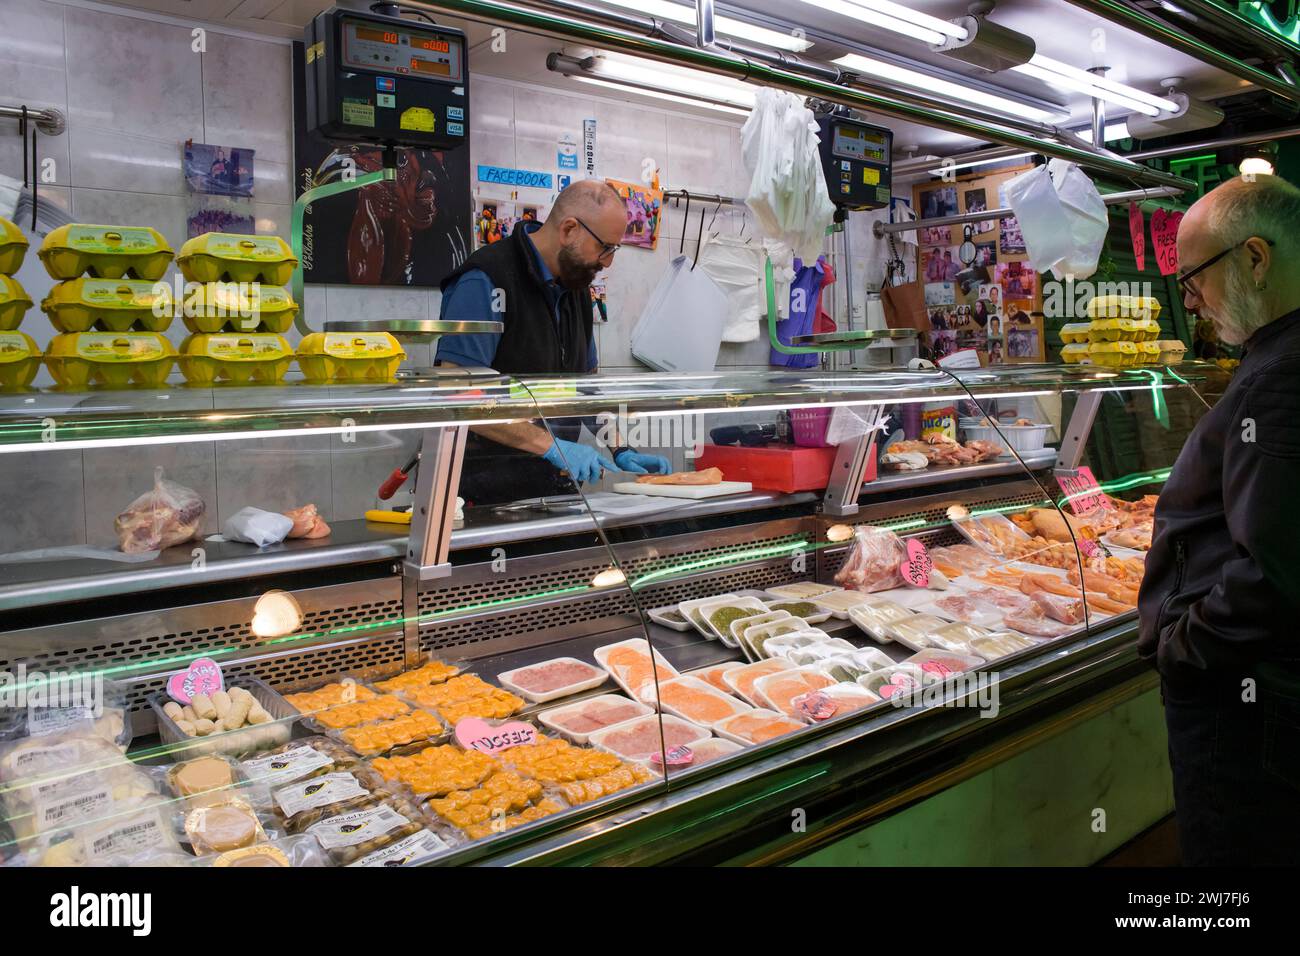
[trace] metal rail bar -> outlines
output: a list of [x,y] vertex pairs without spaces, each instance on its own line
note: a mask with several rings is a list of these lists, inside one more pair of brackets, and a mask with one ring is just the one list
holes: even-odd
[[1177,155],[1239,145],[1244,145],[1296,137],[1300,135],[1300,125],[1276,130],[1198,141],[1153,149],[1139,151],[1127,154],[1128,158],[1137,161]]
[[1072,4],[1119,25],[1132,29],[1149,38],[1248,81],[1258,87],[1292,102],[1300,103],[1300,89],[1265,71],[1252,66],[1145,13],[1133,8],[1118,0],[1067,0]]
[[[928,227],[960,224],[1013,216],[1014,212],[1010,207],[949,216],[915,220],[910,222],[894,223],[889,224],[878,222],[874,224],[873,231],[877,236],[914,231]],[[1108,205],[1159,198],[1179,194],[1183,190],[1171,188],[1160,188],[1156,189],[1143,189],[1104,194],[1101,199]]]
[[[38,130],[47,135],[59,135],[66,129],[66,118],[62,112],[53,108],[43,108],[39,109],[27,108],[26,113],[27,117],[34,122]],[[0,117],[19,119],[23,116],[23,106],[14,106],[0,105]]]
[[973,111],[967,106],[953,107],[964,115],[913,104],[892,93],[887,95],[849,88],[742,57],[728,51],[690,47],[495,0],[437,0],[433,3],[411,2],[411,7],[473,20],[507,24],[634,55],[824,99],[843,106],[1039,152],[1138,184],[1176,187],[1181,190],[1195,188],[1190,180],[1138,165],[1120,157],[1062,143],[1050,142],[1011,129],[1017,123],[1011,118],[999,119],[1000,127],[966,118]]

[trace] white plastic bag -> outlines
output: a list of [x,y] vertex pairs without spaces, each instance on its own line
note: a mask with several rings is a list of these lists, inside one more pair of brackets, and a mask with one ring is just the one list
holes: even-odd
[[817,125],[812,113],[797,95],[760,86],[756,92],[755,107],[742,129],[742,156],[751,179],[746,201],[764,234],[789,243],[797,257],[813,262],[823,249],[825,233],[834,215],[821,166]]
[[222,535],[226,540],[243,542],[262,547],[282,542],[293,528],[294,524],[293,519],[283,514],[266,511],[250,506],[242,509],[230,517],[222,527]]
[[163,468],[156,467],[154,488],[139,497],[115,519],[115,529],[118,535],[121,550],[129,553],[159,550],[191,540],[198,534],[205,511],[204,502],[196,491],[163,478]]
[[705,271],[727,295],[729,310],[722,332],[722,342],[739,343],[753,341],[759,338],[759,318],[765,312],[764,288],[764,253],[761,246],[755,243],[729,237],[710,235],[700,253],[697,268]]
[[715,366],[728,309],[727,296],[702,268],[691,269],[692,260],[684,255],[673,259],[648,299],[629,339],[630,350],[634,358],[653,369],[672,372],[712,372]]
[[1109,224],[1105,205],[1093,183],[1075,164],[1053,158],[1046,166],[1040,166],[1005,183],[1003,189],[1006,202],[1015,213],[1023,235],[1030,263],[1037,272],[1051,271],[1059,280],[1070,274],[1076,279],[1086,279],[1095,272]]

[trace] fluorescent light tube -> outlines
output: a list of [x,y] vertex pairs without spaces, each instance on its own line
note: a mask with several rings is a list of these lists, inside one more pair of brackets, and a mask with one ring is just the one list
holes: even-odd
[[811,6],[874,26],[883,28],[931,45],[944,43],[945,34],[940,31],[885,15],[848,0],[801,0]]
[[[1120,122],[1106,125],[1104,133],[1105,142],[1110,142],[1129,138],[1128,124],[1125,120]],[[1076,135],[1088,142],[1092,143],[1092,131],[1090,126],[1081,130],[1076,131]]]
[[584,75],[616,82],[621,80],[651,89],[714,100],[722,104],[743,109],[752,109],[755,102],[755,89],[739,82],[733,83],[707,73],[657,64],[652,68],[644,60],[607,55],[597,59],[595,65]]
[[1100,89],[1112,91],[1130,99],[1147,105],[1159,111],[1177,112],[1179,104],[1172,99],[1151,94],[1136,88],[1040,54],[1036,53],[1029,63],[1064,76],[1071,77],[1080,82]]
[[[806,39],[725,16],[715,16],[714,22],[716,33],[793,52],[803,52],[814,44]],[[696,26],[696,16],[694,7],[664,0],[599,0],[603,3],[690,26]]]
[[861,54],[851,53],[836,59],[834,63],[853,71],[915,88],[926,93],[945,95],[973,105],[979,105],[1009,115],[1040,121],[1051,121],[1059,115],[1018,101],[935,77],[931,75],[865,56]]
[[1074,76],[1056,72],[1032,62],[1011,68],[1011,70],[1034,78],[1046,83],[1073,89],[1086,95],[1125,107],[1132,111],[1153,117],[1160,116],[1160,109],[1109,89],[1097,85],[1092,81],[1096,79],[1089,74],[1089,81],[1085,82]]
[[656,99],[704,108],[724,113],[745,117],[749,115],[749,110],[708,100],[670,93],[662,90],[648,89],[639,86],[591,76],[573,75],[569,77],[575,81],[603,87],[624,93],[632,93]]

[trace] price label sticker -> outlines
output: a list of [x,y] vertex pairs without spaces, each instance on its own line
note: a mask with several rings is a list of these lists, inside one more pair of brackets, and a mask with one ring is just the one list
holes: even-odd
[[658,752],[652,754],[650,760],[653,764],[672,766],[680,766],[692,764],[694,760],[694,752],[687,746],[683,745],[668,750],[666,754]]
[[1075,515],[1083,516],[1107,505],[1108,499],[1089,468],[1084,466],[1079,468],[1075,476],[1057,476],[1058,485],[1066,496],[1068,506]]
[[513,721],[495,727],[480,718],[466,718],[456,724],[454,734],[458,743],[466,749],[473,749],[486,754],[495,754],[516,746],[535,744],[537,737],[536,729],[531,725],[521,721]]
[[903,579],[908,585],[919,588],[928,588],[930,581],[930,576],[933,569],[933,563],[924,545],[916,539],[911,539],[906,543],[907,556],[900,566],[900,573]]
[[202,694],[209,696],[224,689],[224,682],[220,665],[208,658],[195,659],[188,669],[174,674],[168,679],[167,692],[172,699],[184,705],[190,704],[195,695]]

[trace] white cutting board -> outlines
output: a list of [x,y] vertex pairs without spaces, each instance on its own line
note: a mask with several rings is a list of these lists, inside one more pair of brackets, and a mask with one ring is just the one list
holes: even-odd
[[625,494],[648,495],[690,499],[700,499],[716,497],[752,491],[753,487],[750,482],[724,481],[717,484],[707,485],[669,485],[628,482],[621,482],[614,485],[612,490],[617,493]]

